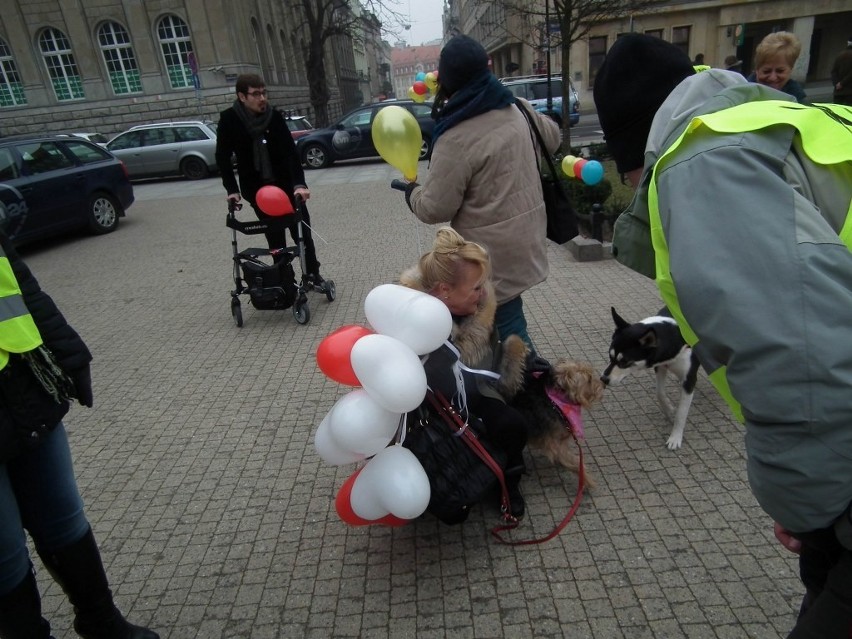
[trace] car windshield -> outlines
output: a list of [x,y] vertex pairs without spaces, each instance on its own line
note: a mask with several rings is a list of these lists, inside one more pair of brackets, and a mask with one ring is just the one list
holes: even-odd
[[[532,99],[547,99],[547,81],[531,84],[530,87],[532,95]],[[551,80],[552,94],[553,97],[562,97],[562,80],[553,79]]]

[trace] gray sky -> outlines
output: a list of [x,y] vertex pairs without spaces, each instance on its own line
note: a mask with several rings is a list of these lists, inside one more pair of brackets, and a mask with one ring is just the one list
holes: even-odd
[[419,45],[434,39],[442,37],[442,13],[444,0],[400,0],[399,12],[403,15],[409,17],[411,28],[400,32],[400,36],[407,41],[409,45]]

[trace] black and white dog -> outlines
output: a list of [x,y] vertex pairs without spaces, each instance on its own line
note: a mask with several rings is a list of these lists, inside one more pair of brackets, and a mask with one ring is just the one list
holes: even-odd
[[[631,324],[618,315],[615,309],[611,308],[612,316],[616,326],[609,350],[610,361],[600,378],[607,385],[615,385],[627,376],[632,370],[653,368],[656,376],[656,392],[661,409],[669,420],[674,422],[667,444],[669,450],[681,448],[688,412],[692,401],[699,363],[691,348],[686,344],[674,319],[663,309],[659,314]],[[675,411],[665,392],[665,378],[670,371],[681,384],[680,400]]]

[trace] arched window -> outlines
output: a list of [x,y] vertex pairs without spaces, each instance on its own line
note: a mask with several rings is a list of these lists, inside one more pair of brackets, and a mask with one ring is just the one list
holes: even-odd
[[252,36],[258,61],[259,70],[259,74],[266,81],[265,73],[269,66],[266,54],[266,50],[262,41],[262,32],[256,19],[253,17],[251,21]]
[[276,45],[276,41],[271,24],[267,24],[266,31],[266,45],[268,49],[268,58],[271,63],[271,68],[269,76],[276,83],[281,84],[283,81],[281,69],[280,49]]
[[188,25],[177,16],[167,15],[159,22],[158,29],[159,40],[170,83],[173,88],[192,88],[194,84],[192,78],[192,71],[188,63],[187,55],[193,51]]
[[39,45],[57,100],[64,101],[85,98],[81,79],[70,44],[65,34],[55,28],[48,28],[43,31],[39,38]]
[[290,85],[292,76],[290,71],[293,67],[294,62],[292,58],[292,54],[289,50],[289,45],[283,29],[279,31],[280,49],[281,53],[282,79],[283,84]]
[[27,102],[20,76],[11,50],[6,43],[0,38],[0,107],[25,105]]
[[142,87],[140,74],[127,30],[121,25],[115,22],[107,22],[100,27],[97,34],[98,40],[113,90],[116,95],[142,92]]

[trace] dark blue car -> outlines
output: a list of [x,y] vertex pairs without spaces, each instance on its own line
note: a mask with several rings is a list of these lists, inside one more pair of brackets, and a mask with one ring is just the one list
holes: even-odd
[[101,146],[72,135],[37,136],[0,138],[0,225],[16,245],[78,229],[85,229],[94,234],[109,233],[117,228],[118,220],[134,200],[133,189],[123,163]]
[[372,123],[381,108],[393,105],[405,108],[413,114],[418,122],[422,135],[422,144],[419,158],[422,160],[430,158],[432,147],[432,134],[435,123],[431,117],[432,105],[424,103],[418,103],[408,100],[389,100],[382,102],[361,106],[351,111],[330,127],[315,129],[297,140],[297,149],[303,164],[310,169],[319,169],[324,168],[339,160],[374,157],[380,157],[372,141]]

